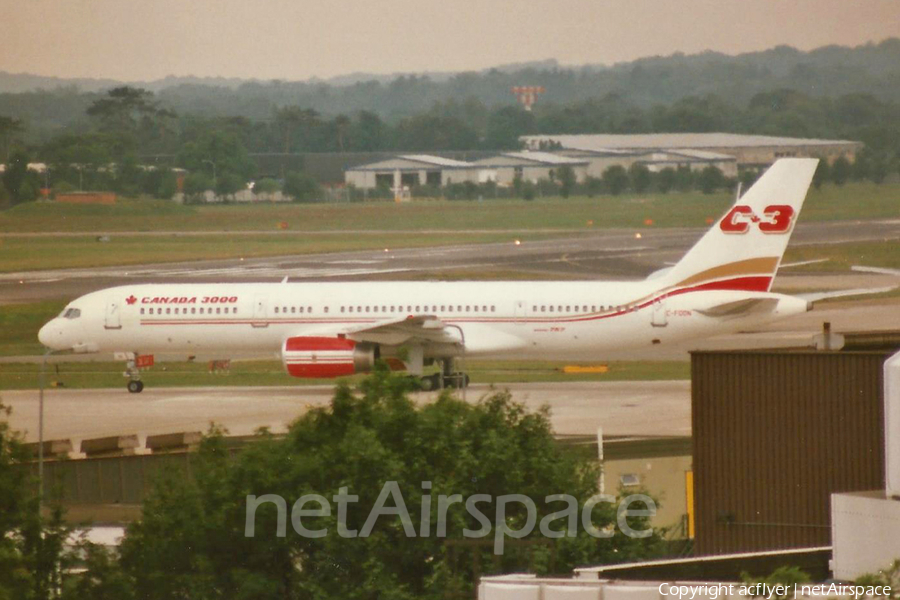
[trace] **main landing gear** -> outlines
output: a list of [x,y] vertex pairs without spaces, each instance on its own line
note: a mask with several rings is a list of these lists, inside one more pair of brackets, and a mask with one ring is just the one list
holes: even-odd
[[453,358],[448,358],[440,360],[441,368],[441,372],[429,376],[425,376],[420,379],[421,386],[424,391],[431,391],[448,388],[458,389],[467,388],[471,380],[466,373],[453,371],[454,363]]
[[140,393],[144,388],[144,384],[140,377],[140,372],[136,365],[135,358],[132,357],[127,360],[126,367],[126,371],[122,374],[129,379],[126,387],[130,393]]

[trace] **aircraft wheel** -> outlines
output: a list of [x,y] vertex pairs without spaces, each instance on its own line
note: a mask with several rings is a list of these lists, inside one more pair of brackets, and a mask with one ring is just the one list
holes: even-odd
[[466,374],[461,372],[457,372],[446,378],[445,381],[447,385],[446,387],[450,387],[456,389],[468,388],[470,381],[470,377]]
[[432,391],[440,389],[441,385],[440,376],[439,374],[434,374],[434,375],[422,377],[420,381],[421,383],[421,389],[424,391]]
[[143,390],[144,386],[143,382],[139,380],[133,380],[128,382],[127,388],[130,393],[139,393]]

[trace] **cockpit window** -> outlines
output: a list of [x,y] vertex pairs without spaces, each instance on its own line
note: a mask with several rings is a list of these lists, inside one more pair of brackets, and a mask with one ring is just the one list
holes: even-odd
[[70,308],[65,310],[62,316],[67,319],[76,319],[80,317],[81,313],[80,309],[74,308]]

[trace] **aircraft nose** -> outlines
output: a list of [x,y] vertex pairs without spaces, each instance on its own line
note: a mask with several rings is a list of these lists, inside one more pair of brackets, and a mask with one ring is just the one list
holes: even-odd
[[58,350],[62,336],[61,328],[55,323],[55,320],[51,320],[40,329],[38,333],[38,338],[41,344],[53,350]]

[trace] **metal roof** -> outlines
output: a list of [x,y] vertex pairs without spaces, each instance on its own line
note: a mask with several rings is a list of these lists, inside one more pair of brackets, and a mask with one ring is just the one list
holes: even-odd
[[430,168],[451,169],[470,169],[475,168],[476,164],[437,156],[420,154],[422,155],[400,155],[382,161],[361,165],[346,169],[348,171],[419,171]]
[[551,165],[577,165],[586,164],[587,161],[565,156],[554,154],[549,152],[535,151],[523,151],[521,152],[515,152],[503,153],[504,156],[526,160]]
[[472,167],[473,165],[467,162],[432,155],[418,154],[413,155],[402,155],[401,158],[433,165],[447,167],[454,167],[458,168],[465,167]]
[[536,146],[541,142],[559,142],[564,148],[597,151],[616,149],[650,149],[654,148],[665,149],[684,149],[775,146],[799,146],[845,144],[859,145],[860,142],[844,140],[828,140],[725,133],[654,133],[652,134],[590,134],[568,135],[543,135],[521,136],[528,146]]

